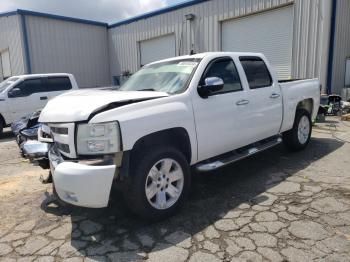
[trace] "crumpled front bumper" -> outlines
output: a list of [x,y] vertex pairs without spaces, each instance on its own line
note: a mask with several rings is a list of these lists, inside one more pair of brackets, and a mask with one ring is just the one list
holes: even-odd
[[52,173],[54,186],[58,196],[63,201],[75,205],[84,207],[97,208],[107,207],[108,203],[112,184],[116,169],[116,165],[112,164],[100,165],[86,164],[90,162],[79,162],[65,161],[60,154],[56,146],[52,146],[49,151],[49,157],[51,173]]

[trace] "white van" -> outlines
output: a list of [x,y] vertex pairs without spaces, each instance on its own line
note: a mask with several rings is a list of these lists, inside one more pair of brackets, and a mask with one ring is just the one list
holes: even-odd
[[78,89],[76,81],[72,74],[60,73],[55,73],[51,74],[36,74],[13,76],[0,83],[0,135],[2,134],[3,128],[10,125],[14,121],[28,114],[44,107],[48,101],[50,99],[66,91]]

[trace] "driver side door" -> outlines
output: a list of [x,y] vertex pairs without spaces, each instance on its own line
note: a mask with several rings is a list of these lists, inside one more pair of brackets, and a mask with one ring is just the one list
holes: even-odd
[[210,62],[201,79],[199,85],[203,84],[205,79],[209,77],[218,77],[223,80],[224,86],[221,90],[213,92],[207,97],[193,96],[193,107],[195,118],[197,135],[198,149],[198,162],[230,151],[245,145],[249,137],[243,129],[243,122],[249,121],[249,112],[248,108],[249,104],[247,91],[243,87],[234,60],[230,57],[222,57],[214,60]]
[[[45,105],[47,101],[47,96],[45,100],[40,97],[46,97],[46,89],[44,84],[41,78],[37,78],[33,79],[26,79],[15,86],[14,86],[12,90],[7,93],[9,98],[8,102],[8,106],[12,122],[17,120],[24,116],[25,116],[41,108]],[[15,88],[17,92],[12,92]]]

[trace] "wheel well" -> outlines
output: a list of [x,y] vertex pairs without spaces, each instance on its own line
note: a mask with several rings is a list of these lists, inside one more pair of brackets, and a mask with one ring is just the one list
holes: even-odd
[[131,154],[132,155],[137,152],[144,148],[157,145],[165,145],[172,146],[179,150],[179,151],[183,153],[189,164],[191,161],[191,146],[189,137],[187,131],[183,128],[172,128],[152,133],[141,138],[137,141],[133,147]]
[[304,109],[310,113],[310,116],[312,116],[313,110],[313,99],[309,98],[310,99],[306,99],[299,102],[297,106],[296,111],[300,109]]

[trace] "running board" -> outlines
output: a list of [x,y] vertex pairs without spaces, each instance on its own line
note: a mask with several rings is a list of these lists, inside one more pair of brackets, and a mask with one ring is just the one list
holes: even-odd
[[253,144],[251,146],[247,146],[243,148],[235,150],[229,153],[222,155],[222,157],[217,157],[211,162],[207,162],[211,160],[209,160],[200,163],[196,165],[196,169],[201,172],[205,172],[214,170],[224,166],[228,165],[237,161],[255,154],[275,146],[282,142],[282,138],[279,136],[274,136],[274,137],[267,139],[261,141]]

